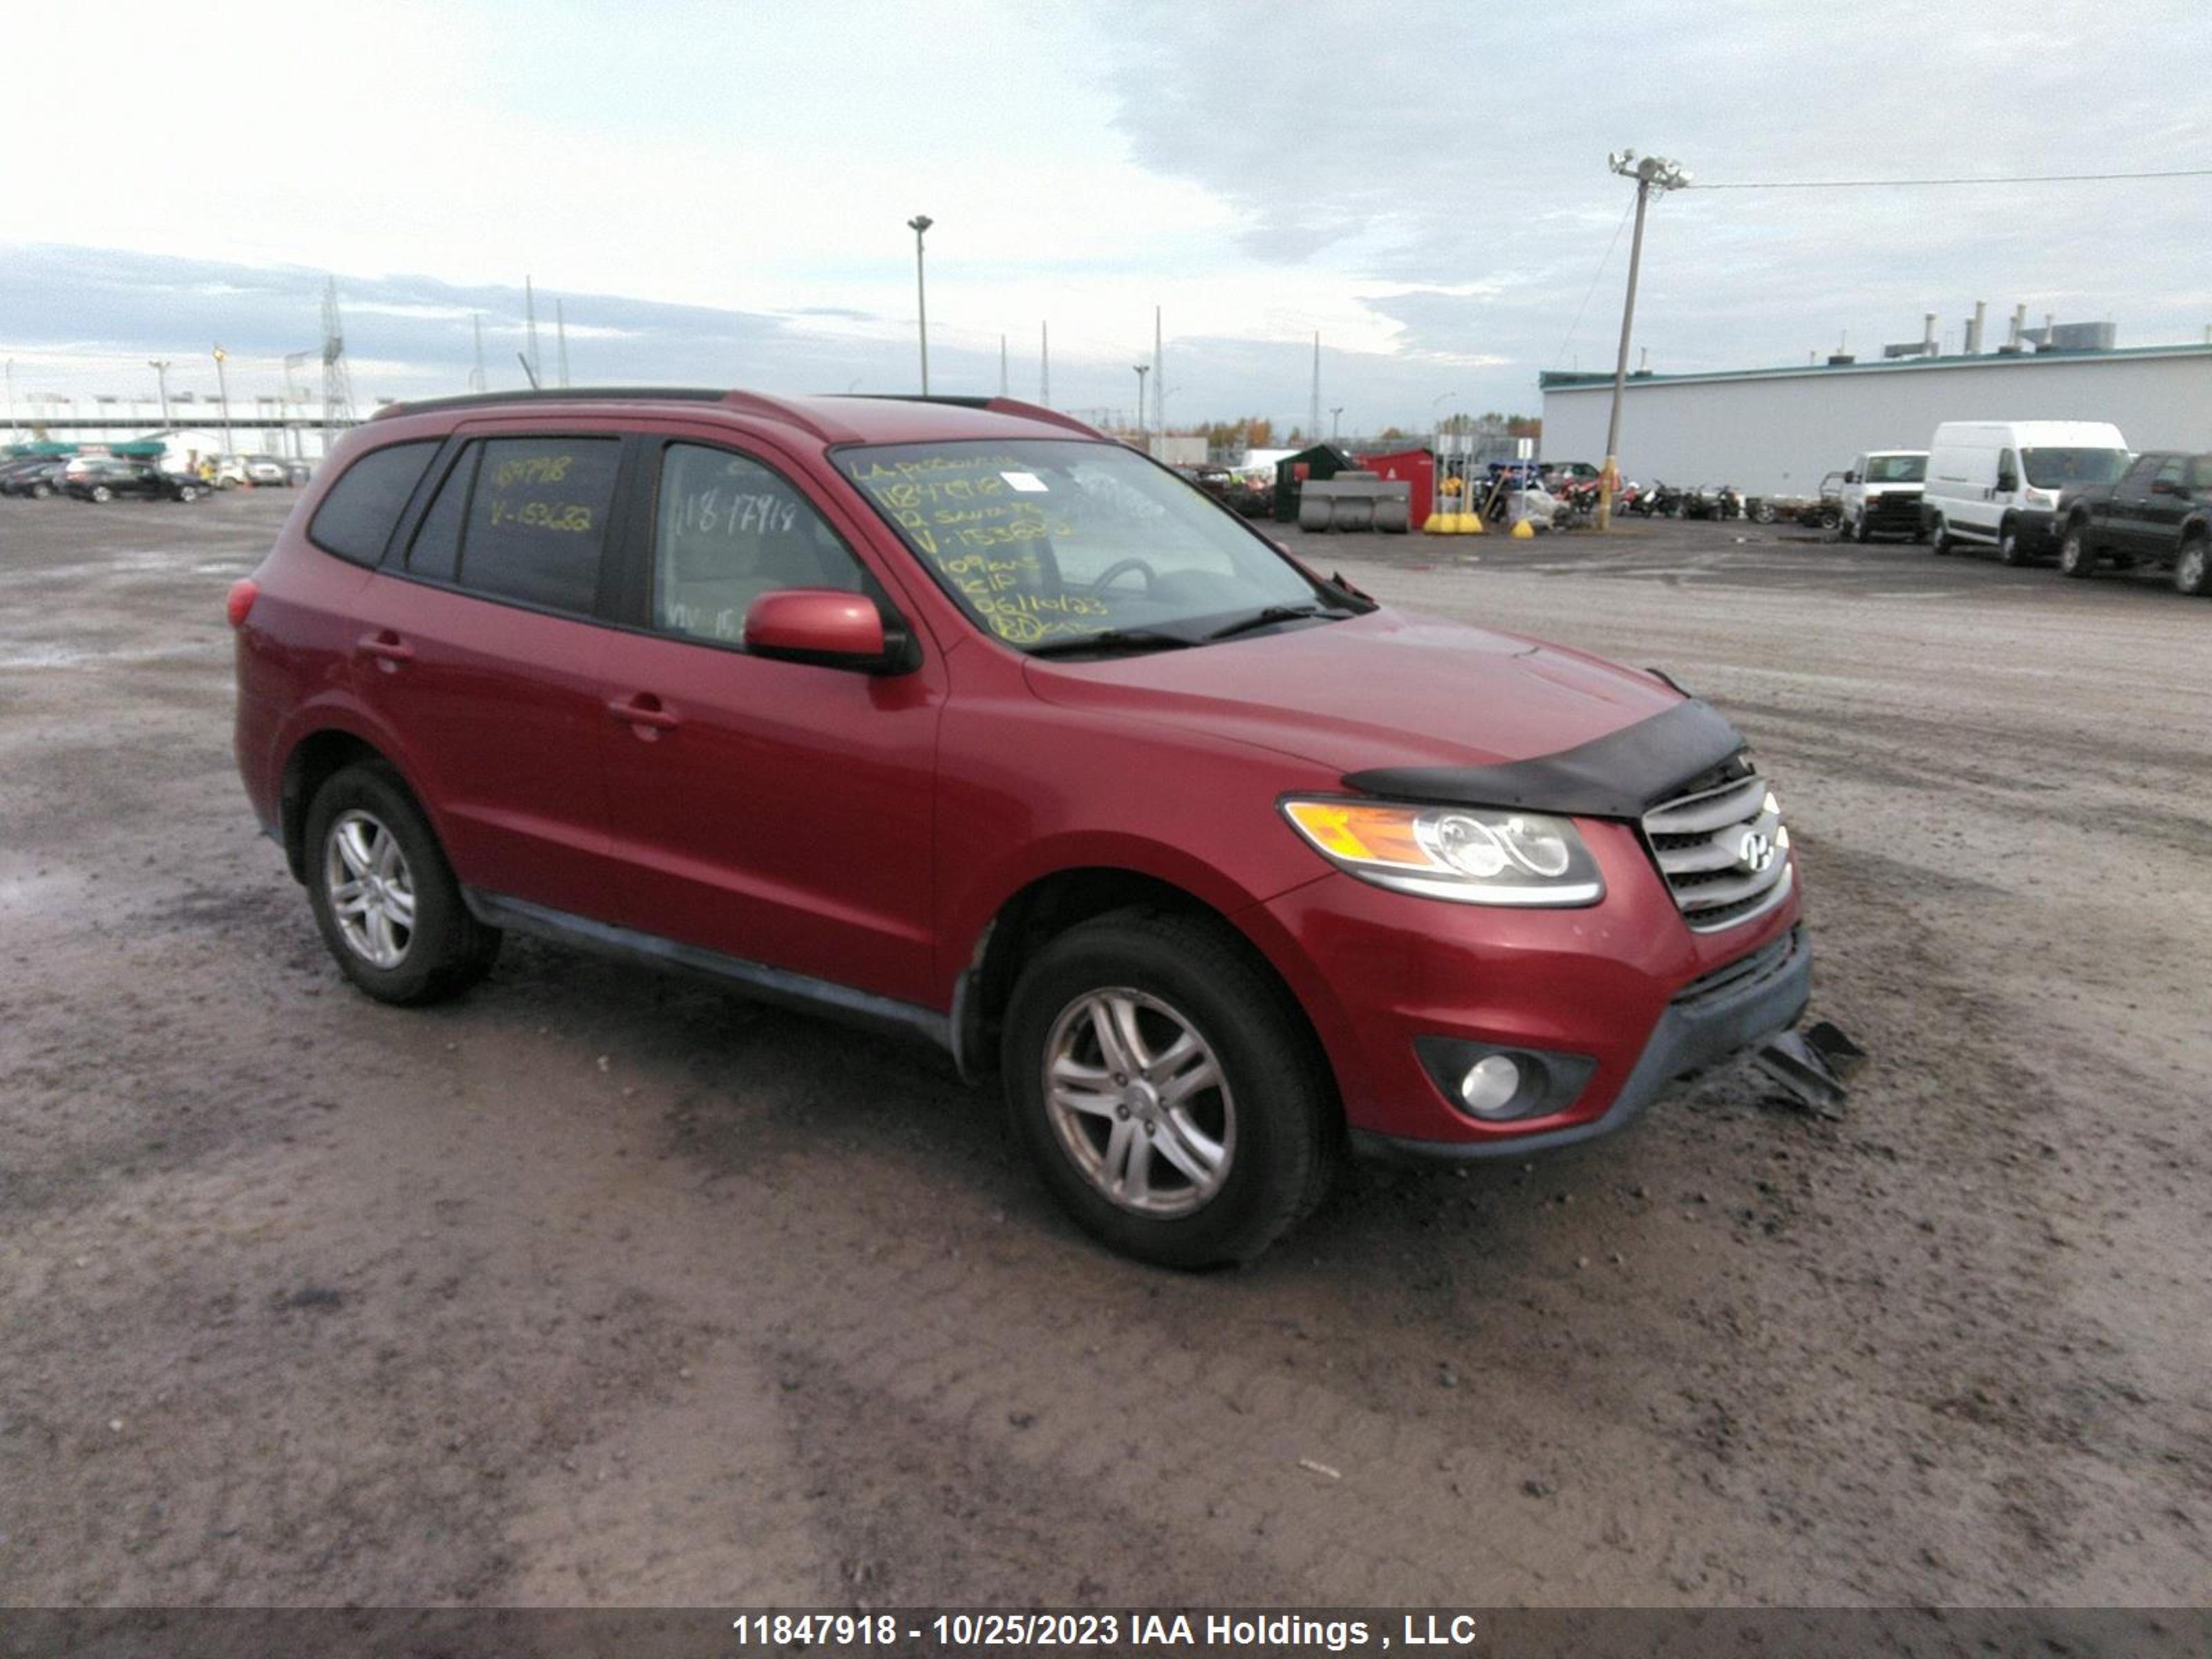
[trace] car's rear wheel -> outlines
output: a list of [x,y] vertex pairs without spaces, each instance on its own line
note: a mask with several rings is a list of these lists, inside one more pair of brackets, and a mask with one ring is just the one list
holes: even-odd
[[2026,556],[2020,542],[2016,523],[2008,519],[2001,526],[1997,544],[1997,560],[2002,565],[2017,568],[2027,562]]
[[44,482],[40,482],[31,486],[27,493],[33,499],[47,499],[52,493],[52,487]]
[[112,489],[104,485],[95,485],[89,490],[89,499],[97,503],[106,503],[113,499]]
[[337,772],[316,793],[306,823],[307,872],[311,903],[327,947],[348,978],[373,998],[398,1005],[422,1004],[449,996],[483,978],[496,957],[503,936],[468,912],[454,877],[422,812],[395,774],[381,765],[363,763]]
[[1254,1258],[1319,1201],[1334,1170],[1336,1105],[1326,1066],[1301,1014],[1242,945],[1216,922],[1171,914],[1130,909],[1085,922],[1047,944],[1024,971],[1012,995],[1003,1036],[1004,1073],[1013,1120],[1048,1187],[1082,1226],[1118,1251],[1167,1267],[1194,1268]]
[[2063,575],[2075,579],[2085,579],[2094,574],[2098,561],[2087,533],[2086,526],[2077,523],[2068,526],[2062,540],[2058,557],[2059,569]]
[[2186,596],[2201,597],[2212,590],[2212,549],[2206,538],[2201,534],[2191,537],[2181,545],[2173,568],[2172,582],[2177,592]]
[[195,500],[199,493],[197,487],[187,484],[178,487],[177,498],[180,501],[190,502]]

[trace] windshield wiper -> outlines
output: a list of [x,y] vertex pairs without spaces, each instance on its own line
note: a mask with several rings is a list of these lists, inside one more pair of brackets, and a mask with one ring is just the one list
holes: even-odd
[[1188,647],[1199,642],[1180,635],[1144,629],[1116,629],[1048,641],[1029,649],[1027,654],[1035,657],[1069,655],[1091,651],[1113,652],[1134,652]]
[[1267,606],[1209,633],[1204,637],[1209,641],[1229,638],[1262,627],[1289,621],[1321,617],[1339,618],[1353,613],[1345,610],[1316,605],[1277,605]]

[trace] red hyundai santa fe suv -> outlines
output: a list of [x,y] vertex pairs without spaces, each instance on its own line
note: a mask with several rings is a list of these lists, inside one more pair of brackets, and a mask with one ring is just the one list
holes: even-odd
[[1394,609],[1313,572],[1170,471],[1062,415],[1003,399],[793,398],[666,389],[482,396],[390,408],[343,441],[229,610],[237,634],[237,754],[255,813],[286,854],[340,969],[368,995],[404,1005],[452,994],[487,973],[508,929],[721,977],[752,995],[930,1041],[971,1079],[995,1073],[1045,1182],[1082,1224],[1121,1251],[1179,1267],[1253,1257],[1319,1200],[1340,1148],[1456,1159],[1524,1155],[1618,1128],[1677,1079],[1791,1027],[1807,1004],[1811,966],[1780,809],[1728,722],[1667,680],[1534,640]]

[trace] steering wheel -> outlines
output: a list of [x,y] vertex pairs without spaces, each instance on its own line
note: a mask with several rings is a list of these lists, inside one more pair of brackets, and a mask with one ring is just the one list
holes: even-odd
[[1148,595],[1154,584],[1155,574],[1149,563],[1141,558],[1131,556],[1116,561],[1094,580],[1092,586],[1095,590],[1104,588],[1122,574],[1133,570],[1144,575],[1146,591]]

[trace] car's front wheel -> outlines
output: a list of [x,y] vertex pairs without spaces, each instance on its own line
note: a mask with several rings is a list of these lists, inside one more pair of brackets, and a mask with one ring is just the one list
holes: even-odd
[[113,499],[112,490],[108,487],[104,485],[94,485],[89,492],[89,499],[97,503],[107,503]]
[[1954,549],[1943,519],[1938,514],[1926,521],[1925,531],[1930,551],[1936,556],[1948,556]]
[[177,498],[179,501],[189,502],[196,500],[199,492],[196,486],[187,484],[179,486],[177,492]]
[[2179,550],[2173,568],[2172,580],[2175,589],[2184,596],[2202,597],[2212,589],[2212,555],[2208,555],[2208,540],[2200,532],[2185,542]]
[[1073,927],[1042,949],[1016,983],[1005,1024],[1002,1064],[1013,1120],[1048,1188],[1085,1230],[1121,1252],[1164,1266],[1189,1269],[1254,1258],[1319,1201],[1334,1171],[1337,1106],[1325,1063],[1303,1018],[1285,994],[1219,924],[1182,915],[1129,909]]
[[2016,523],[2007,520],[2002,526],[1998,536],[1996,556],[2001,565],[2016,568],[2027,563],[2027,556],[2021,543]]
[[382,765],[362,763],[337,772],[316,793],[305,825],[308,889],[315,918],[328,949],[349,979],[368,995],[397,1005],[422,1004],[449,996],[483,978],[497,955],[503,935],[472,916],[426,817],[396,775]]
[[2058,562],[2061,573],[2069,578],[2081,579],[2094,575],[2097,566],[2097,557],[2090,544],[2085,526],[2078,524],[2069,526],[2063,535],[2059,550]]

